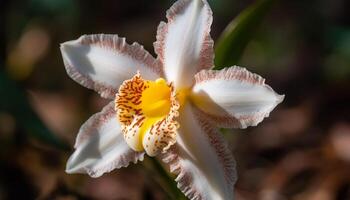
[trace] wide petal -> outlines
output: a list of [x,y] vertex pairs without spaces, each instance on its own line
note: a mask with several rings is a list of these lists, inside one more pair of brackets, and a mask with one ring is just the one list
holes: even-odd
[[61,44],[61,51],[66,69],[69,76],[77,82],[90,89],[93,89],[99,93],[103,97],[113,99],[123,81],[129,79],[139,71],[146,78],[152,80],[162,76],[162,69],[158,62],[140,45],[136,43],[130,45],[126,43],[125,38],[121,38],[116,35],[102,34],[95,35],[83,35],[78,39]]
[[226,127],[245,128],[249,126],[255,126],[259,123],[266,117],[268,117],[270,112],[284,99],[284,95],[279,95],[273,91],[271,87],[265,84],[265,80],[257,74],[252,73],[241,67],[235,66],[218,71],[210,70],[204,70],[195,75],[196,82],[192,90],[191,96],[194,103],[212,120],[219,126]]
[[118,122],[116,117],[116,113],[114,110],[114,102],[110,102],[100,113],[94,115],[82,125],[77,137],[75,147],[75,151],[68,160],[66,168],[66,173],[86,173],[93,177],[98,177],[105,173],[109,172],[115,169],[128,166],[130,162],[136,163],[139,160],[143,160],[144,153],[140,152],[136,152],[129,148],[129,147],[124,140],[123,135],[121,131],[121,127]]
[[163,155],[163,161],[169,165],[171,172],[177,174],[176,180],[181,191],[190,199],[207,200],[228,200],[233,199],[234,186],[236,179],[235,161],[223,138],[215,127],[210,124],[200,112],[189,104],[187,104],[180,114],[180,127],[177,136],[177,142],[168,152]]
[[212,21],[212,12],[206,0],[178,0],[167,12],[168,23],[162,22],[158,25],[157,40],[154,44],[155,51],[163,64],[165,74],[168,81],[173,81],[176,88],[185,87],[190,87],[193,83],[193,78],[194,74],[202,69],[207,69],[213,67],[213,41],[210,35],[210,28]]

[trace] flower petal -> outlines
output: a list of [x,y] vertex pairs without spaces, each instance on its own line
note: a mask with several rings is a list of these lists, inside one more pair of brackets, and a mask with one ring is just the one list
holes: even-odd
[[217,129],[212,126],[198,110],[194,108],[191,104],[186,104],[180,115],[180,127],[177,136],[177,143],[170,148],[168,152],[162,155],[163,161],[169,164],[171,172],[178,174],[176,179],[179,188],[189,199],[213,200],[222,200],[233,199],[234,186],[236,179],[235,161],[225,142]]
[[245,128],[249,126],[255,126],[259,123],[266,117],[268,117],[270,112],[284,99],[284,95],[279,95],[273,91],[271,87],[265,84],[265,80],[261,77],[248,71],[244,68],[236,66],[217,71],[211,70],[204,70],[195,75],[196,82],[192,90],[191,96],[194,103],[205,113],[219,126],[226,127]]
[[136,43],[130,45],[126,43],[125,38],[120,38],[116,35],[100,34],[96,35],[85,35],[76,40],[66,42],[61,45],[61,50],[64,62],[68,75],[77,82],[90,89],[93,89],[99,93],[103,97],[113,99],[123,81],[132,77],[138,70],[145,77],[149,79],[155,79],[162,76],[162,70],[158,62],[140,45]]
[[82,126],[77,137],[75,147],[76,149],[67,162],[66,173],[87,173],[93,177],[98,177],[105,173],[109,172],[115,169],[128,166],[130,162],[136,163],[139,160],[143,160],[144,153],[136,152],[129,148],[129,147],[124,140],[121,128],[116,118],[116,113],[114,110],[114,102],[110,102],[100,113],[95,114],[88,120]]
[[210,35],[210,28],[212,21],[212,12],[206,0],[178,0],[167,12],[168,23],[162,22],[158,25],[157,40],[154,44],[155,51],[163,64],[165,74],[168,81],[174,82],[176,88],[185,87],[190,87],[193,83],[193,78],[194,74],[202,69],[207,69],[213,67],[213,41]]

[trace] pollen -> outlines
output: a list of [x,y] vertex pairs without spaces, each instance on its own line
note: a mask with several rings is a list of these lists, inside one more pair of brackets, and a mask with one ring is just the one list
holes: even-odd
[[138,73],[131,79],[124,82],[120,87],[115,100],[115,108],[117,112],[117,118],[121,125],[126,143],[135,151],[145,151],[148,155],[153,156],[162,151],[164,151],[177,141],[175,139],[178,124],[175,119],[178,115],[178,110],[180,106],[176,96],[176,93],[172,84],[168,84],[164,79],[160,78],[154,81],[146,80],[142,79],[141,75]]

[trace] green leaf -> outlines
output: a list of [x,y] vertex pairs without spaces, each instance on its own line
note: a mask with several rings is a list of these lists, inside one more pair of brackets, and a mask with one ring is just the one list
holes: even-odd
[[[180,200],[185,200],[187,199],[183,193],[178,189],[177,184],[174,179],[176,178],[171,175],[171,174],[167,172],[167,171],[164,167],[156,158],[152,157],[146,157],[144,161],[143,160],[143,164],[149,172],[149,173],[154,175],[151,176],[157,181],[160,186],[165,192],[168,197],[167,199]],[[157,178],[154,174],[158,174]]]
[[24,91],[18,87],[14,81],[8,78],[4,72],[0,70],[0,111],[4,111],[9,113],[13,115],[20,126],[25,130],[28,135],[36,138],[41,141],[54,146],[61,149],[67,150],[68,148],[60,139],[49,130],[39,118],[30,105]]
[[254,35],[255,31],[269,10],[274,0],[259,0],[246,9],[233,20],[230,23],[226,28],[218,40],[216,44],[215,53],[215,69],[222,69],[237,64],[243,53],[245,48]]

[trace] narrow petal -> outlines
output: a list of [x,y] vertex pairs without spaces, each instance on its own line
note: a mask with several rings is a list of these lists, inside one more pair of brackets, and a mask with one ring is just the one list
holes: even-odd
[[167,12],[168,23],[162,22],[158,25],[157,40],[154,44],[155,50],[160,60],[163,64],[165,74],[168,81],[174,82],[176,88],[185,87],[190,87],[193,83],[193,78],[194,74],[202,69],[207,69],[213,67],[213,41],[210,35],[210,28],[212,21],[212,12],[206,0],[178,0]]
[[82,125],[77,137],[75,147],[75,151],[68,160],[66,170],[67,173],[86,173],[93,177],[98,177],[105,173],[109,172],[115,169],[128,166],[130,162],[136,163],[139,160],[143,160],[144,153],[136,152],[129,148],[129,147],[124,140],[121,128],[116,118],[116,113],[114,110],[114,102],[110,102],[100,113],[94,115]]
[[100,34],[96,35],[85,35],[76,40],[66,42],[61,45],[61,51],[66,69],[69,76],[77,82],[90,89],[94,89],[96,91],[103,97],[113,99],[123,81],[132,77],[138,70],[145,77],[151,79],[155,79],[162,76],[162,69],[156,60],[140,45],[136,43],[130,45],[126,43],[125,38],[120,38],[116,35]]
[[284,99],[284,95],[279,95],[273,91],[271,87],[265,84],[265,80],[261,77],[248,71],[244,68],[234,66],[220,71],[208,70],[204,70],[195,75],[196,82],[192,90],[191,96],[194,103],[205,113],[219,126],[226,127],[245,128],[249,126],[255,126],[259,123],[266,117],[268,117],[270,112]]
[[194,108],[191,104],[187,104],[183,109],[180,115],[180,127],[177,136],[177,143],[171,147],[169,151],[162,155],[163,161],[170,166],[170,171],[178,175],[176,179],[179,188],[189,199],[208,200],[224,200],[233,199],[234,186],[236,179],[235,161],[225,142],[217,129],[212,126],[198,110]]

